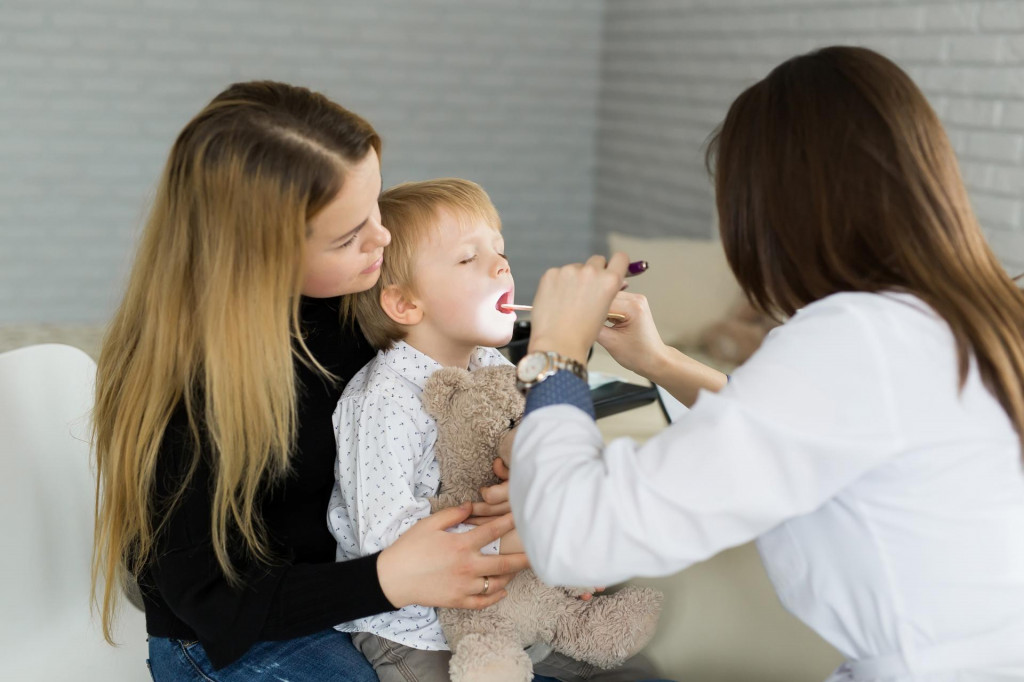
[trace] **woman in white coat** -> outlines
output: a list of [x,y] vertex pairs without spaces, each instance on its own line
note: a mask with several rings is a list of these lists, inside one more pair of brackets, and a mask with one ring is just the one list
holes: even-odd
[[[512,447],[511,504],[527,553],[540,577],[555,584],[610,584],[635,576],[665,576],[756,537],[765,567],[784,605],[847,657],[834,680],[1024,680],[1024,473],[1020,440],[1024,431],[1024,297],[987,246],[969,204],[947,136],[921,92],[897,65],[867,49],[834,47],[790,59],[738,97],[709,148],[723,247],[738,281],[753,304],[786,320],[729,379],[664,345],[642,296],[619,293],[628,260],[623,254],[551,270],[541,280],[532,317],[530,352],[518,367],[528,406]],[[595,338],[624,366],[655,381],[693,409],[643,446],[624,438],[605,445],[594,423],[581,364]],[[601,327],[608,307],[628,317],[613,328]]]

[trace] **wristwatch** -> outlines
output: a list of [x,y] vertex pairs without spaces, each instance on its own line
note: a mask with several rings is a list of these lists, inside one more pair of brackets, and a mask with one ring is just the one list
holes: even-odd
[[517,388],[523,393],[560,370],[570,371],[586,383],[588,379],[588,373],[585,365],[574,359],[566,357],[552,351],[539,351],[526,354],[519,362],[516,369]]

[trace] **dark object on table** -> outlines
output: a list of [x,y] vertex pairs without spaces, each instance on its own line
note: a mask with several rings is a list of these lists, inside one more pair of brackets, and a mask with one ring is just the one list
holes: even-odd
[[594,404],[595,414],[598,419],[646,405],[658,399],[657,387],[653,385],[644,386],[627,382],[615,381],[600,386],[591,390],[591,396]]

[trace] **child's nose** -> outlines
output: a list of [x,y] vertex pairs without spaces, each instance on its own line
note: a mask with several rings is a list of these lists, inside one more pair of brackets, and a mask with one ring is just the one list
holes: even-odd
[[500,275],[506,273],[510,273],[510,266],[506,258],[500,256],[496,256],[496,261],[495,274]]

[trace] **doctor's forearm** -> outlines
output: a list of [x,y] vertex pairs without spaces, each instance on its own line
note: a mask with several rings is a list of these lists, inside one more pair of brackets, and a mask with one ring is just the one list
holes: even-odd
[[675,398],[688,407],[692,407],[701,389],[717,392],[727,384],[726,375],[686,355],[673,347],[666,346],[663,355],[652,359],[646,366],[636,371],[666,390]]

